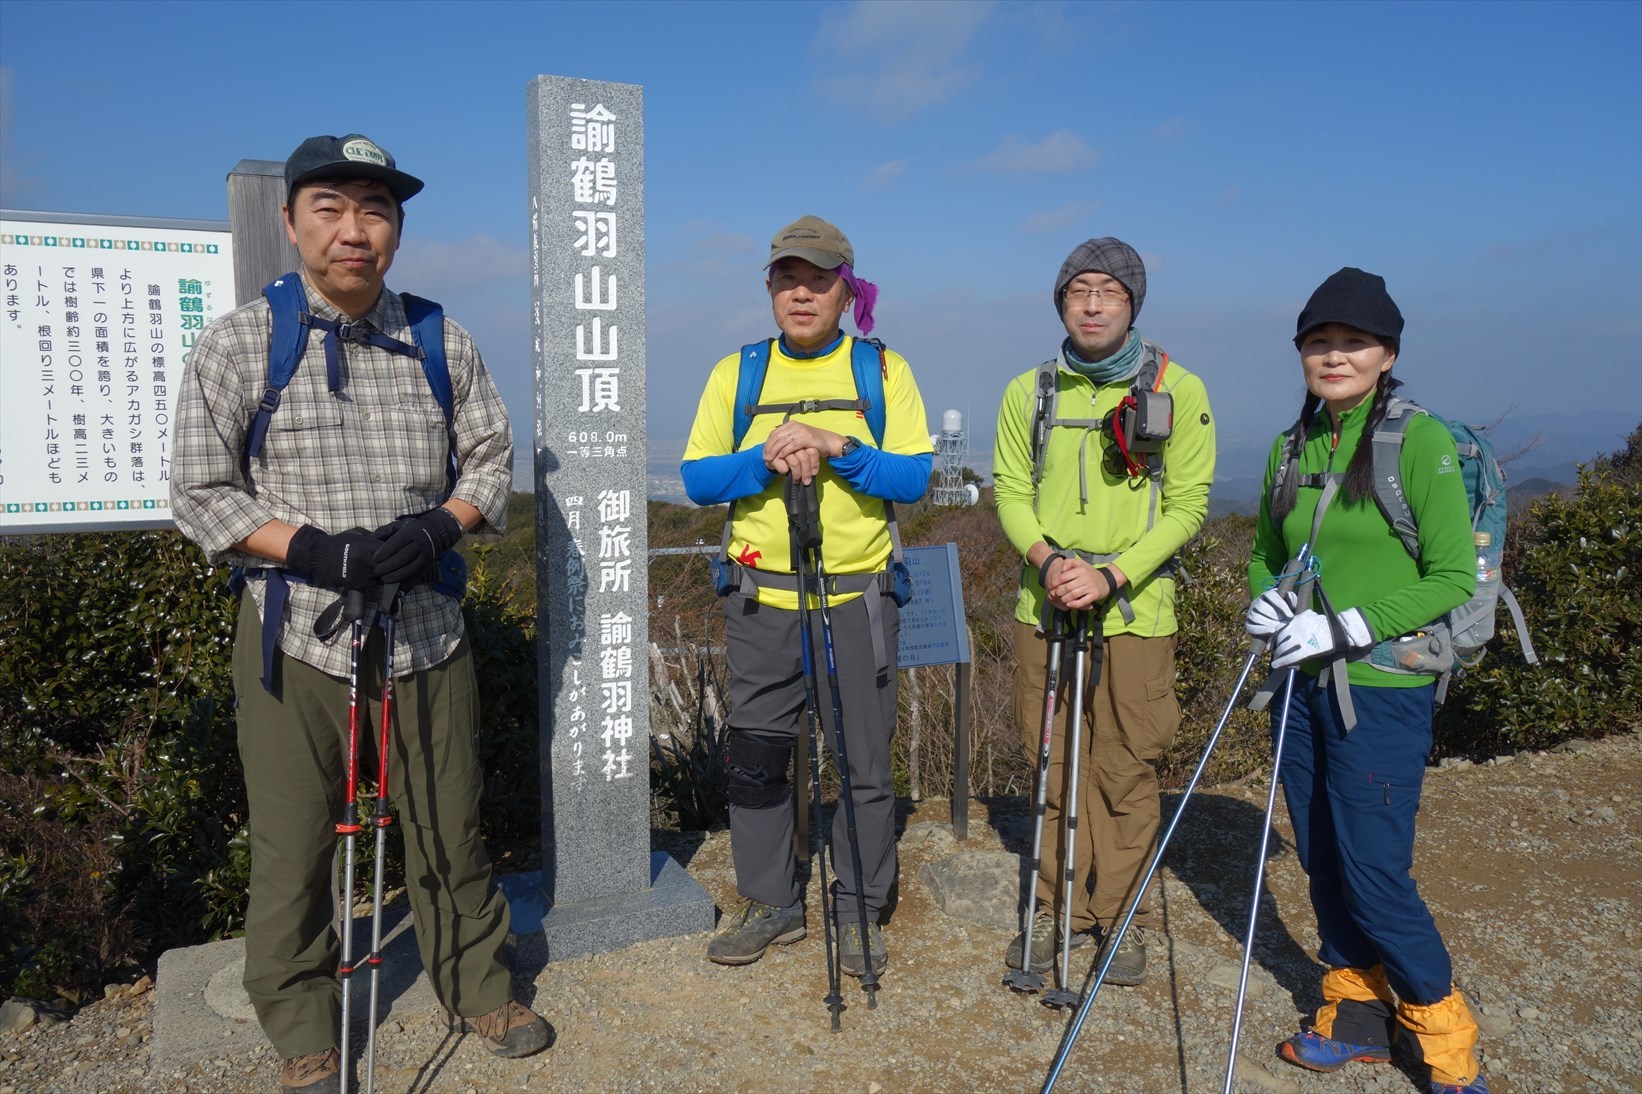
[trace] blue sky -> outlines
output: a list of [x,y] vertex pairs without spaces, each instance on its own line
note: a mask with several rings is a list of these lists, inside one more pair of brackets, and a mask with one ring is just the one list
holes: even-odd
[[1206,379],[1228,470],[1290,421],[1302,392],[1292,323],[1311,288],[1343,264],[1383,273],[1409,321],[1397,371],[1427,405],[1473,422],[1595,407],[1608,413],[1590,451],[1617,448],[1612,421],[1642,419],[1642,3],[1196,3],[428,4],[104,4],[7,0],[0,9],[0,206],[36,210],[225,219],[225,175],[239,159],[280,159],[311,133],[364,131],[429,184],[413,202],[391,285],[436,298],[475,333],[523,438],[532,433],[526,270],[526,83],[539,73],[636,83],[645,87],[649,427],[654,451],[678,450],[711,363],[773,329],[759,271],[773,231],[806,211],[833,219],[854,241],[858,272],[881,285],[878,334],[912,361],[936,429],[946,407],[967,412],[975,447],[989,450],[998,397],[1009,378],[1053,353],[1063,333],[1048,296],[1061,259],[1081,239],[1111,233],[1143,253],[1151,282],[1139,328]]

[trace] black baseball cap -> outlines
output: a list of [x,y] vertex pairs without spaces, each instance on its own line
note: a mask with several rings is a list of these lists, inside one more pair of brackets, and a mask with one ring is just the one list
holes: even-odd
[[355,178],[372,180],[384,184],[398,202],[403,203],[424,189],[423,181],[398,169],[392,155],[362,134],[354,133],[343,136],[321,135],[308,138],[288,157],[285,166],[288,199],[302,183],[312,179],[335,178]]

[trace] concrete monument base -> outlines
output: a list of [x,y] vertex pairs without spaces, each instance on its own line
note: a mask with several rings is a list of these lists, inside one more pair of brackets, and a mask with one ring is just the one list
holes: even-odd
[[[641,941],[707,931],[713,927],[714,906],[710,895],[665,852],[653,852],[650,863],[651,888],[543,912],[542,874],[531,871],[497,878],[510,904],[513,932],[515,985],[533,982],[545,963],[615,950]],[[264,1038],[242,984],[245,944],[238,938],[165,952],[158,961],[153,1016],[152,1058],[155,1070],[187,1064],[237,1048],[245,1038]],[[397,1016],[409,1026],[440,1009],[422,967],[406,903],[402,897],[386,905],[379,991],[384,1020]],[[356,972],[352,987],[356,1032],[363,1037],[369,1010],[370,979],[367,971]],[[370,919],[355,920],[355,949],[360,960],[369,949]]]
[[650,888],[570,904],[560,903],[545,912],[540,874],[520,874],[501,879],[501,887],[511,903],[514,930],[518,937],[517,961],[526,966],[616,950],[641,941],[708,931],[714,926],[714,902],[705,889],[665,852],[651,852],[649,868]]

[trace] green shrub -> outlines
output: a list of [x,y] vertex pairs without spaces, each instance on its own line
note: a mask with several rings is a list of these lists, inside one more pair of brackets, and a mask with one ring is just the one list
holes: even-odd
[[[1458,679],[1438,716],[1438,751],[1450,753],[1493,753],[1548,746],[1573,737],[1598,737],[1642,727],[1642,485],[1633,474],[1628,480],[1600,461],[1579,473],[1578,492],[1569,498],[1554,492],[1535,501],[1526,519],[1512,528],[1506,542],[1506,580],[1519,599],[1541,664],[1526,665],[1507,613],[1499,613],[1500,631],[1481,665]],[[1637,466],[1638,433],[1620,458],[1621,468]]]
[[[63,535],[0,542],[0,887],[0,993],[77,996],[154,960],[163,949],[235,934],[242,926],[249,864],[245,799],[232,710],[231,647],[236,608],[223,571],[211,570],[197,548],[173,531]],[[534,864],[539,843],[538,754],[533,611],[517,606],[511,585],[497,578],[480,547],[466,614],[481,689],[485,835],[494,858]]]

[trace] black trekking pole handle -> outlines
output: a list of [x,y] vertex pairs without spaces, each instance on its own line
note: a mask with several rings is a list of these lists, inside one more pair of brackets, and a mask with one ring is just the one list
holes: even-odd
[[789,522],[799,548],[804,551],[819,548],[822,543],[822,536],[817,485],[814,481],[807,484],[801,483],[795,478],[789,478],[786,491],[786,504]]

